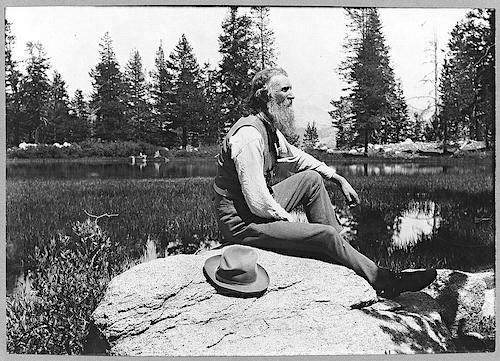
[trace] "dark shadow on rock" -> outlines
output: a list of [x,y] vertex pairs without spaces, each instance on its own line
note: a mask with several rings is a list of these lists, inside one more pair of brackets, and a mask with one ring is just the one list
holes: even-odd
[[[434,340],[429,336],[428,327],[435,330],[437,334],[448,332],[440,322],[433,321],[431,318],[427,318],[428,326],[422,319],[415,317],[415,313],[424,315],[430,310],[423,308],[419,313],[417,309],[408,311],[404,309],[390,312],[377,310],[370,308],[361,309],[363,313],[388,323],[380,326],[381,330],[388,334],[395,344],[405,345],[413,352],[418,353],[441,352],[452,352],[455,350],[445,350],[441,344]],[[418,299],[425,304],[430,304],[434,303],[434,299],[429,295],[419,292],[412,295],[418,295]],[[408,323],[408,317],[413,321]],[[403,325],[404,331],[400,330]],[[417,325],[417,328],[413,323],[414,321]]]
[[456,317],[458,309],[458,302],[459,290],[463,287],[467,280],[467,276],[463,273],[459,272],[454,272],[449,275],[448,280],[444,287],[440,290],[438,297],[436,299],[442,307],[440,311],[441,316],[444,322],[448,328],[452,327]]
[[[495,338],[482,337],[478,337],[474,334],[463,334],[462,332],[459,332],[458,336],[454,338],[454,342],[458,352],[495,352]],[[459,331],[463,328],[466,321],[462,319],[459,323],[458,327]]]
[[[389,322],[400,323],[404,323],[403,319],[398,315],[406,315],[411,312],[423,315],[427,314],[432,311],[438,311],[446,328],[450,331],[451,340],[457,352],[481,352],[494,351],[494,340],[477,338],[463,333],[464,325],[472,320],[457,319],[459,304],[459,293],[466,283],[468,278],[466,274],[457,271],[451,273],[443,286],[439,289],[437,297],[435,298],[423,292],[405,293],[399,296],[396,300],[403,305],[403,309],[395,312],[389,315],[369,308],[361,310],[371,316]],[[439,345],[435,342],[430,341],[422,320],[416,319],[415,320],[423,331],[417,331],[413,329],[403,332],[395,328],[387,326],[381,326],[382,330],[390,335],[394,342],[408,344],[412,351],[417,352],[426,352],[425,349],[431,349]],[[432,327],[439,327],[441,326],[429,320]]]
[[93,322],[91,322],[83,350],[83,355],[107,355],[110,348],[109,344],[105,338]]

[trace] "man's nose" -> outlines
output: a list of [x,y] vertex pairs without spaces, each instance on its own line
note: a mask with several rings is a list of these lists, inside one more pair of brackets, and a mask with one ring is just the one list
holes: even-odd
[[288,99],[293,100],[294,98],[294,94],[291,92],[290,92],[287,97]]

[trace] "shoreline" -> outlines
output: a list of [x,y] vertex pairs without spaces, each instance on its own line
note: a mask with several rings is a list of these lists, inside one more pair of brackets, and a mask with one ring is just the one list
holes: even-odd
[[[347,155],[340,153],[335,153],[331,154],[319,151],[312,151],[307,153],[328,164],[340,163],[349,164],[380,163],[416,163],[446,165],[478,163],[482,165],[495,164],[495,157],[493,151],[470,154],[462,157],[447,155],[424,156],[418,155],[394,156],[385,156],[374,154],[366,156],[360,155]],[[82,163],[90,162],[97,163],[113,163],[130,162],[129,157],[115,156],[117,157],[95,157],[39,158],[14,158],[6,157],[6,164],[41,163],[57,163],[61,162]],[[203,160],[214,159],[216,155],[204,152],[200,154],[193,152],[187,154],[183,152],[180,154],[169,154],[167,158],[171,161],[199,161]],[[148,163],[153,163],[153,160]]]

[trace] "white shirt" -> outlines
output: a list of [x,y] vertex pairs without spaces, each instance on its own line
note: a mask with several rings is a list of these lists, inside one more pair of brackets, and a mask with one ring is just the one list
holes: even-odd
[[[263,172],[264,162],[264,140],[258,130],[251,126],[244,126],[230,137],[229,141],[231,148],[231,157],[234,162],[241,186],[242,192],[251,212],[258,216],[265,218],[278,219],[291,219],[291,215],[274,199],[268,190]],[[334,175],[335,171],[324,163],[320,161],[296,147],[288,143],[282,133],[277,129],[279,144],[277,165],[281,167],[285,166],[290,172],[299,172],[305,170],[315,170],[327,179]]]

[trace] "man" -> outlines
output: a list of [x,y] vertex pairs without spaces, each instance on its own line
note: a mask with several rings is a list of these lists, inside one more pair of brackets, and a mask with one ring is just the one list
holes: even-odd
[[[369,282],[379,295],[389,298],[397,297],[401,292],[419,290],[430,284],[436,277],[436,270],[429,270],[397,273],[377,266],[374,262],[353,248],[340,234],[342,228],[335,215],[330,199],[323,182],[323,178],[335,182],[340,188],[350,205],[359,205],[359,197],[347,180],[325,164],[288,143],[282,133],[293,126],[293,98],[292,87],[285,71],[279,68],[269,68],[258,72],[252,80],[249,104],[255,114],[239,119],[224,138],[218,158],[218,174],[214,181],[215,201],[219,226],[226,244],[240,244],[277,251],[312,252],[329,256],[332,260],[352,269]],[[277,165],[296,173],[270,188],[269,181]],[[309,223],[295,223],[289,212],[298,205],[303,205]]]

